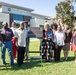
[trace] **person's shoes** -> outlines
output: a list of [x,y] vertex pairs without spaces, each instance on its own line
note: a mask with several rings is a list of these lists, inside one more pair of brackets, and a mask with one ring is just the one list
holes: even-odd
[[10,65],[10,67],[13,67],[13,65]]
[[57,60],[55,60],[55,62],[60,62]]
[[6,62],[2,63],[2,66],[5,66],[6,64]]
[[26,56],[26,60],[28,60],[28,56]]
[[14,61],[15,64],[17,62],[15,58]]
[[7,64],[2,64],[2,66],[5,66]]
[[67,59],[64,60],[67,61]]
[[76,59],[75,62],[76,64]]
[[67,58],[63,58],[64,61],[67,61]]
[[21,64],[26,64],[24,62]]
[[50,62],[51,61],[46,59],[46,62]]
[[58,60],[56,59],[53,60],[56,62],[58,62]]
[[18,67],[21,67],[21,64],[19,64]]
[[49,59],[53,61],[54,61],[54,58]]
[[59,60],[55,60],[55,62],[62,62]]
[[59,59],[58,62],[61,62]]
[[8,64],[12,67],[14,64]]

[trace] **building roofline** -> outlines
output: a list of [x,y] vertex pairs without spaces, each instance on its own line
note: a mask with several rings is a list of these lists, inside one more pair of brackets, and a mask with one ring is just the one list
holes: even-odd
[[20,6],[16,5],[3,2],[0,1],[0,5],[3,6],[12,7],[10,8],[15,8],[23,10],[26,10],[31,12],[35,10],[33,9],[32,9]]
[[36,13],[32,13],[32,15],[41,16],[47,18],[51,18],[51,16],[48,16]]

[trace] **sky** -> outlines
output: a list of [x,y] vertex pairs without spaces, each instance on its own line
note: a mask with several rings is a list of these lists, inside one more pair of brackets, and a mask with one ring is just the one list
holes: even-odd
[[[56,13],[55,8],[58,3],[62,1],[65,1],[63,0],[0,0],[0,1],[13,4],[16,5],[29,8],[34,9],[33,13],[41,14],[44,15],[54,17],[56,16]],[[74,6],[76,6],[76,3],[74,3]]]

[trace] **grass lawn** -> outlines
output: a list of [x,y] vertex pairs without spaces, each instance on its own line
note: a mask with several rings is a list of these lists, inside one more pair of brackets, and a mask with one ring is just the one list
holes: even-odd
[[[76,75],[76,63],[74,61],[74,56],[72,50],[71,52],[70,50],[69,57],[68,61],[63,61],[63,57],[62,59],[63,55],[63,51],[62,50],[61,57],[61,62],[57,63],[53,62],[55,61],[49,62],[47,62],[43,61],[42,66],[40,60],[41,59],[29,59],[28,61],[24,60],[25,64],[24,64],[20,67],[19,68],[15,62],[15,65],[12,67],[9,66],[9,61],[8,50],[6,53],[6,62],[7,62],[6,66],[2,66],[1,63],[1,59],[0,62],[0,75]],[[30,48],[30,50],[38,50],[39,48],[39,41],[31,41]],[[40,54],[31,54],[29,55],[34,55],[38,56]]]

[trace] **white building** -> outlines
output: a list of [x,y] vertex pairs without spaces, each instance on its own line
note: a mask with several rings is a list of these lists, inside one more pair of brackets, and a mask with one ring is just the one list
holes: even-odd
[[30,26],[33,27],[38,27],[42,25],[44,25],[45,22],[47,22],[51,24],[52,22],[53,21],[47,19],[51,16],[39,15],[41,14],[31,13],[35,10],[28,8],[19,6],[11,4],[6,3],[4,2],[0,2],[0,27],[1,25],[1,24],[3,21],[8,22],[9,26],[11,26],[11,22],[14,21],[16,21],[17,25],[18,24],[22,21],[29,21],[30,22]]
[[41,15],[41,14],[32,13],[32,19],[30,20],[31,26],[31,27],[35,27],[33,26],[38,27],[44,27],[44,23],[47,23],[45,22],[49,23],[50,26],[53,22],[53,20],[51,20],[50,16]]

